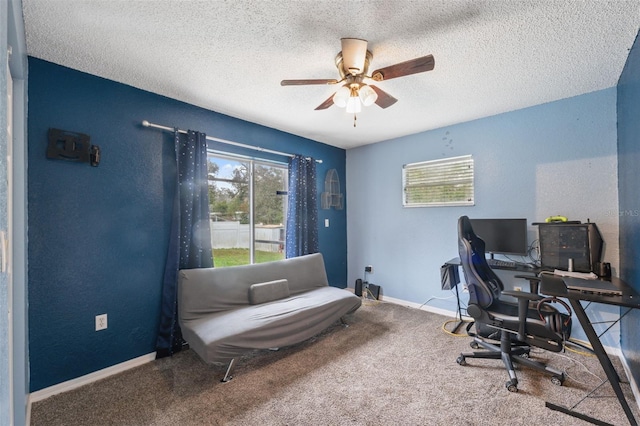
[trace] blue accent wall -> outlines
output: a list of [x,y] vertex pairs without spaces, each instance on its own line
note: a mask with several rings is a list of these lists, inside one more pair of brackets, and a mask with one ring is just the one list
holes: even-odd
[[[529,243],[537,239],[537,227],[530,225],[554,214],[585,222],[589,219],[597,224],[606,243],[604,260],[610,262],[616,274],[618,266],[618,218],[616,136],[616,88],[611,88],[588,94],[353,149],[347,151],[347,191],[349,195],[348,226],[348,282],[363,276],[365,265],[373,265],[374,273],[368,277],[370,281],[381,286],[385,296],[452,312],[456,310],[455,293],[441,290],[439,269],[444,262],[458,256],[457,221],[461,215],[477,218],[527,218]],[[402,208],[402,165],[409,163],[459,156],[472,154],[475,164],[475,205],[467,207]],[[589,311],[598,320],[610,319],[619,313],[615,308],[598,306]],[[618,330],[612,329],[605,337],[605,345],[618,346]],[[502,276],[505,286],[514,286],[510,277]],[[574,326],[575,336],[585,338],[584,334]]]
[[[620,232],[620,276],[636,290],[640,292],[640,175],[637,170],[640,160],[640,40],[636,38],[618,83],[618,100],[617,104],[618,124],[618,180],[619,202]],[[640,341],[638,337],[638,324],[640,324],[640,310],[635,310],[621,320],[621,348],[634,376],[635,383],[640,383]]]
[[[215,137],[285,152],[301,154],[324,160],[318,167],[318,194],[324,190],[324,175],[334,167],[342,179],[345,175],[345,150],[237,119],[34,58],[29,59],[28,178],[28,224],[30,388],[32,392],[153,352],[159,316],[161,288],[174,190],[172,183],[175,175],[172,138],[169,133],[142,127],[141,121],[201,131]],[[346,287],[346,210],[333,210],[319,210],[320,249],[324,256],[330,284],[339,287]],[[102,158],[99,166],[45,158],[48,128],[56,128],[90,135],[92,144],[101,146]],[[94,316],[108,313],[108,330],[95,332]],[[242,151],[212,142],[211,148],[233,152]],[[251,151],[252,155],[285,161],[287,157],[267,156]],[[324,218],[330,219],[330,228],[324,228]]]

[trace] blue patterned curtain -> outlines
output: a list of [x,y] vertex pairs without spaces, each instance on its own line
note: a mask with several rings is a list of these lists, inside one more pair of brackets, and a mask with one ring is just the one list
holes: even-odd
[[289,179],[287,220],[286,233],[286,257],[290,258],[318,252],[318,215],[316,179],[316,164],[314,159],[296,155],[291,160],[288,167]]
[[177,290],[177,270],[204,267],[213,267],[209,215],[206,134],[189,130],[187,135],[179,133],[176,128],[174,136],[176,154],[177,174],[176,191],[174,200],[170,239],[164,275],[160,324],[156,344],[156,358],[169,356],[182,349],[183,341],[178,321]]

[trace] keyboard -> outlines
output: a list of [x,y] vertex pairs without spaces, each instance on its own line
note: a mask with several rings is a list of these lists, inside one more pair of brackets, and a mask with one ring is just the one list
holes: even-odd
[[513,261],[509,261],[494,259],[487,259],[487,262],[490,267],[504,268],[508,268],[515,269],[519,266],[517,263]]

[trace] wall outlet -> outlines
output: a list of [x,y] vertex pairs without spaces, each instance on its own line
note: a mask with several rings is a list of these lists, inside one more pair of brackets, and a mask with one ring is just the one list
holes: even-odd
[[95,318],[95,327],[96,331],[107,329],[108,325],[107,318],[107,314],[100,314],[102,315],[97,315]]
[[373,273],[373,267],[370,265],[366,266],[365,267],[365,272],[369,273]]

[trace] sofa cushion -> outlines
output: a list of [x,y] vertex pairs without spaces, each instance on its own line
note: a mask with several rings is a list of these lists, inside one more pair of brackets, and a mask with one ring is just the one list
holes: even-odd
[[220,312],[250,306],[248,295],[251,284],[260,283],[282,279],[287,279],[290,295],[294,296],[314,289],[329,286],[322,254],[316,253],[289,259],[257,264],[218,268],[205,268],[185,269],[179,270],[178,298],[179,312],[182,321],[188,321],[195,320],[211,313]]
[[288,284],[288,280],[285,279],[276,280],[267,282],[252,284],[249,289],[249,302],[251,305],[255,305],[269,302],[285,298],[290,296]]
[[237,309],[213,313],[192,321],[181,321],[181,325],[183,336],[193,350],[207,363],[225,363],[248,351],[256,349],[281,348],[301,342],[318,334],[343,316],[357,310],[361,304],[361,299],[349,291],[332,287],[326,286],[297,295],[260,305],[247,305]]

